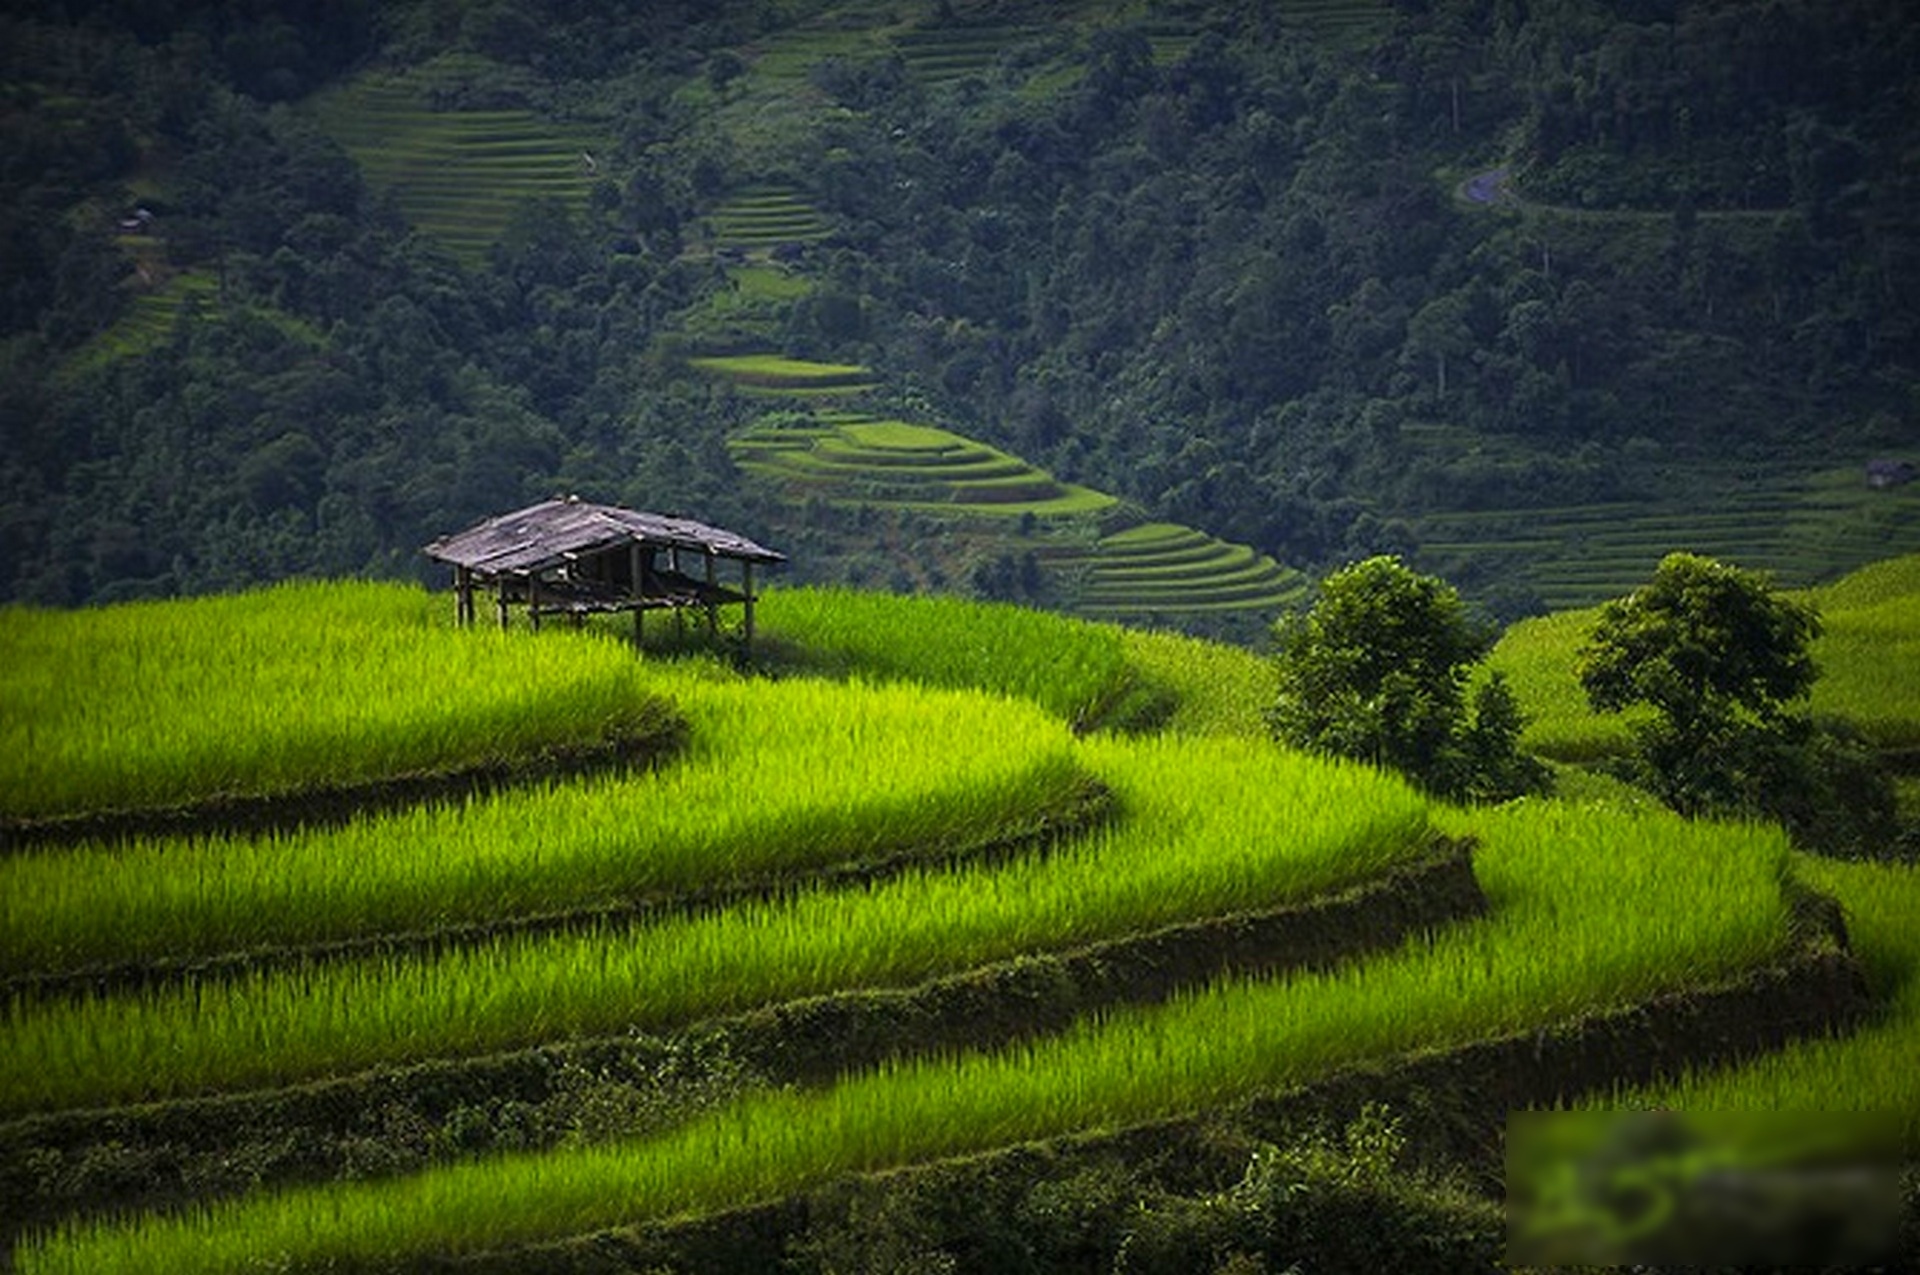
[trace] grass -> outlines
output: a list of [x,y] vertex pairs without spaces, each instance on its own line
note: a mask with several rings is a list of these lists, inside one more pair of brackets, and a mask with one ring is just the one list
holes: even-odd
[[1607,1104],[1630,1108],[1659,1107],[1704,1111],[1872,1111],[1891,1124],[1909,1156],[1920,1151],[1920,1071],[1912,1063],[1920,1054],[1920,932],[1913,923],[1920,914],[1920,868],[1830,860],[1797,855],[1795,873],[1841,901],[1852,946],[1865,964],[1874,993],[1885,1006],[1881,1017],[1844,1037],[1822,1037],[1798,1042],[1735,1067],[1691,1071],[1667,1083],[1614,1095]]
[[636,676],[632,654],[614,643],[552,643],[483,628],[461,633],[451,626],[450,606],[416,587],[362,583],[299,583],[250,594],[118,606],[95,612],[0,610],[0,815],[16,819],[171,806],[235,794],[288,793],[525,757],[554,746],[592,743],[625,732],[653,733],[661,726],[663,707]]
[[[492,1052],[567,1037],[670,1028],[762,1005],[852,988],[901,986],[1038,951],[1062,950],[1180,922],[1279,906],[1369,878],[1422,849],[1427,803],[1403,783],[1366,770],[1231,741],[1159,741],[1104,741],[1083,746],[1090,767],[1117,791],[1131,818],[1051,854],[1000,865],[914,873],[859,891],[814,891],[623,932],[498,940],[432,957],[351,962],[127,997],[12,1006],[0,1026],[0,1112],[11,1115],[272,1085],[431,1058]],[[902,751],[876,739],[871,751],[896,762]],[[1177,788],[1159,782],[1172,770],[1194,780]],[[1212,799],[1222,789],[1244,794],[1233,804]]]
[[1667,816],[1620,816],[1533,802],[1472,819],[1485,840],[1480,869],[1496,905],[1493,918],[1328,974],[1221,984],[1163,1007],[1083,1021],[1063,1035],[996,1052],[905,1061],[822,1090],[761,1093],[654,1138],[588,1149],[478,1160],[398,1180],[277,1192],[184,1214],[73,1223],[16,1254],[21,1271],[237,1270],[271,1252],[311,1265],[471,1252],[779,1198],[851,1171],[872,1171],[1054,1135],[1120,1127],[1208,1110],[1368,1060],[1516,1031],[1732,973],[1781,952],[1788,940],[1780,883],[1788,855],[1783,839],[1762,829],[1689,825]]
[[771,589],[759,602],[760,645],[769,658],[817,672],[898,678],[943,687],[973,687],[1031,700],[1076,727],[1088,727],[1129,688],[1131,680],[1120,632],[1066,617],[1007,604],[982,603],[934,595],[906,598],[842,588]]
[[679,680],[669,682],[692,727],[685,759],[654,772],[498,793],[458,806],[432,806],[360,820],[343,828],[306,830],[263,838],[175,839],[127,849],[90,847],[0,858],[0,971],[13,976],[117,963],[176,960],[502,922],[513,917],[623,907],[734,885],[778,880],[828,867],[959,845],[1016,827],[1068,802],[1084,783],[1063,726],[1027,705],[980,694],[798,681],[780,684]]

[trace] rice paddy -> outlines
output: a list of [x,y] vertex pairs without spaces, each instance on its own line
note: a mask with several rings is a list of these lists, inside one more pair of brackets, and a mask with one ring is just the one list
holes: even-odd
[[[1414,521],[1420,544],[1414,564],[1445,575],[1476,559],[1489,558],[1516,567],[1544,605],[1555,611],[1588,607],[1625,593],[1649,577],[1664,554],[1680,548],[1766,571],[1781,587],[1802,588],[1890,555],[1920,550],[1920,494],[1908,489],[1872,490],[1857,469],[1824,469],[1802,462],[1746,463],[1730,474],[1702,464],[1698,472],[1675,476],[1675,497],[1517,510],[1432,514]],[[1439,430],[1435,442],[1451,436]]]
[[1078,728],[1093,725],[1134,683],[1118,631],[1010,604],[985,604],[938,596],[895,598],[852,589],[810,588],[770,590],[761,603],[762,642],[777,660],[791,660],[814,672],[900,678],[942,687],[971,687],[1030,700]]
[[1110,528],[1125,517],[1113,497],[1060,480],[1014,456],[942,428],[849,412],[815,414],[805,426],[786,418],[752,428],[731,442],[741,468],[788,503],[814,498],[847,508],[902,510],[954,520],[956,524],[990,529],[1015,551],[1032,552],[1061,595],[1062,608],[1093,619],[1163,621],[1211,613],[1271,617],[1303,601],[1308,587],[1304,575],[1246,546],[1230,544],[1189,527],[1161,522]]
[[820,363],[761,353],[705,356],[692,359],[690,363],[696,370],[728,380],[745,392],[780,397],[822,398],[856,395],[873,387],[877,381],[869,369],[858,365]]
[[[1404,786],[1367,772],[1238,743],[1175,743],[1094,750],[1090,760],[1130,809],[1127,827],[1093,834],[1069,849],[1003,866],[911,874],[864,891],[815,891],[634,930],[494,941],[425,959],[363,961],[249,977],[236,982],[14,1010],[0,1031],[0,1114],[128,1102],[294,1081],[429,1058],[497,1051],[559,1038],[671,1027],[760,1005],[848,988],[910,985],[925,978],[1184,921],[1281,905],[1368,878],[1422,850],[1426,803]],[[1152,779],[1174,766],[1205,780],[1190,788],[1156,791]],[[1231,808],[1207,799],[1209,786],[1231,786],[1249,796]],[[876,756],[898,758],[898,746],[874,740]],[[243,897],[256,887],[242,875],[233,886]],[[913,793],[871,799],[911,805]],[[834,805],[859,810],[858,800],[840,796]]]
[[784,244],[803,244],[826,238],[831,229],[825,218],[794,187],[768,184],[742,188],[714,207],[705,217],[709,243],[713,249],[732,249],[744,253],[764,252]]
[[[377,935],[406,935],[569,911],[609,910],[966,843],[1066,806],[1084,783],[1063,726],[1036,711],[973,693],[930,693],[916,688],[695,682],[675,692],[692,725],[684,758],[653,772],[499,792],[461,805],[424,807],[361,819],[343,828],[306,829],[260,838],[229,836],[162,840],[130,853],[115,844],[0,858],[0,975],[11,976],[326,943]],[[968,747],[986,731],[1002,743],[991,751]]]
[[416,587],[305,583],[249,595],[133,605],[82,614],[17,608],[0,611],[0,816],[17,821],[96,811],[164,807],[238,794],[285,793],[530,756],[543,749],[601,741],[623,733],[654,734],[667,722],[666,707],[637,674],[630,654],[610,641],[559,645],[488,630],[454,632],[447,606]]
[[1776,833],[1691,826],[1661,815],[1636,824],[1632,843],[1593,844],[1596,822],[1573,810],[1516,807],[1485,826],[1489,885],[1501,900],[1494,919],[1334,973],[1219,985],[1158,1009],[1126,1012],[1011,1050],[902,1062],[824,1089],[755,1096],[655,1139],[594,1149],[482,1160],[386,1183],[278,1192],[180,1217],[152,1216],[129,1223],[77,1224],[48,1244],[21,1251],[21,1270],[235,1270],[267,1253],[296,1254],[301,1265],[481,1251],[632,1222],[777,1198],[848,1172],[871,1171],[1051,1135],[1143,1123],[1233,1102],[1363,1060],[1527,1028],[1582,1009],[1629,1004],[1652,991],[1738,970],[1785,948],[1785,913],[1778,886],[1787,850]]
[[595,151],[602,149],[592,129],[546,119],[525,108],[466,106],[464,102],[496,96],[511,87],[511,72],[474,54],[448,54],[422,65],[395,72],[367,72],[322,95],[312,107],[322,128],[348,150],[375,188],[391,191],[407,219],[445,244],[455,256],[470,263],[481,262],[523,203],[548,198],[581,209],[599,174]]
[[[1487,913],[1328,968],[1192,984],[1168,1003],[1104,1010],[1057,1034],[951,1054],[912,1054],[811,1087],[760,1088],[624,1141],[471,1158],[382,1180],[278,1185],[169,1212],[74,1217],[17,1241],[19,1271],[180,1271],[409,1265],[777,1200],[856,1174],[1231,1108],[1360,1066],[1517,1036],[1737,977],[1802,950],[1786,887],[1795,876],[1838,893],[1886,1018],[1842,1039],[1810,1041],[1746,1066],[1668,1081],[1676,1101],[1736,1106],[1809,1101],[1821,1085],[1857,1086],[1861,1101],[1920,1127],[1920,1099],[1899,1063],[1912,1051],[1912,871],[1804,860],[1770,827],[1697,823],[1592,796],[1453,811],[1374,771],[1278,752],[1262,738],[1271,669],[1248,653],[1003,607],[796,588],[766,596],[765,637],[776,680],[747,678],[701,662],[652,662],[592,633],[521,634],[500,649],[591,667],[604,650],[622,657],[627,691],[670,701],[686,722],[687,745],[671,764],[647,774],[546,784],[274,838],[34,852],[0,867],[0,933],[16,969],[71,963],[48,933],[85,945],[88,915],[131,935],[172,901],[110,902],[179,859],[177,896],[225,892],[234,915],[258,908],[269,943],[333,908],[332,933],[443,922],[435,907],[480,918],[791,871],[792,890],[546,935],[481,930],[434,950],[249,968],[126,994],[13,997],[0,1015],[0,1128],[22,1129],[52,1113],[84,1123],[134,1104],[257,1091],[562,1041],[675,1031],[811,997],[890,989],[1321,897],[1412,861],[1437,833],[1470,838]],[[806,875],[821,863],[982,839],[1091,781],[1114,794],[1110,820],[1012,855],[926,863],[851,890]],[[416,591],[359,585],[281,589],[234,599],[219,631],[241,632],[249,605],[291,641],[329,611],[409,614],[438,639],[486,647],[499,634],[455,632]],[[1823,599],[1840,664],[1900,636],[1915,575],[1907,562],[1845,580]],[[1144,685],[1172,697],[1166,728],[1149,735],[1082,734],[1106,700]],[[1502,647],[1521,695],[1553,694],[1569,635],[1554,630]],[[155,924],[139,951],[162,960],[237,943],[206,918]],[[40,905],[32,873],[65,861],[75,902]],[[359,680],[354,651],[333,645],[299,657]],[[945,442],[908,427],[881,431],[901,453]],[[111,631],[129,607],[72,618]],[[1567,748],[1592,748],[1571,716],[1561,727]],[[44,643],[8,666],[56,659]],[[525,881],[495,893],[488,874]]]
[[1256,611],[1271,619],[1297,606],[1304,601],[1309,586],[1305,575],[1245,546],[1229,544],[1189,527],[1164,523],[1145,523],[1103,536],[1082,563],[1087,578],[1078,595],[1078,609],[1087,615],[1108,618],[1151,617],[1154,613],[1228,609]]

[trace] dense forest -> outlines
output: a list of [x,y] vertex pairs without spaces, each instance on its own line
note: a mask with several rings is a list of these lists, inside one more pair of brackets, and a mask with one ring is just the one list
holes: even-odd
[[[1688,500],[1755,465],[1835,466],[1920,450],[1920,36],[1897,0],[1436,0],[1353,6],[1357,26],[1302,23],[1257,0],[1085,7],[957,0],[893,7],[801,0],[601,6],[574,0],[145,3],[75,0],[0,20],[0,432],[0,597],[61,605],[216,589],[295,574],[419,574],[421,543],[479,517],[561,491],[697,515],[777,544],[791,514],[745,497],[726,441],[765,409],[687,364],[713,346],[694,317],[730,284],[702,223],[733,190],[774,181],[800,192],[832,230],[786,254],[809,288],[773,312],[784,353],[874,367],[886,407],[946,423],[1151,512],[1322,571],[1366,552],[1418,552],[1421,516],[1645,498]],[[313,103],[351,77],[419,65],[452,50],[478,68],[436,90],[440,108],[524,111],[598,137],[585,198],[526,200],[483,254],[459,254],[409,223],[393,190],[371,181]],[[831,37],[866,22],[917,32],[967,26],[1006,34],[984,69],[936,79],[884,44]],[[782,111],[742,111],[773,41],[807,24],[822,33]],[[1426,558],[1508,616],[1540,608],[1497,560]]]

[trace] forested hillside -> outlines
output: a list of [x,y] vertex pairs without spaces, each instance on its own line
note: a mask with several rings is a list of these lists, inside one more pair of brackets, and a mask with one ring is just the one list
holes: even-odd
[[1,20],[0,597],[66,604],[209,590],[300,573],[418,574],[420,543],[478,517],[562,491],[705,518],[777,545],[798,541],[797,570],[1073,604],[1073,586],[1028,582],[1006,543],[945,545],[939,519],[884,528],[825,499],[790,501],[741,471],[729,446],[778,408],[693,364],[712,354],[777,353],[872,370],[860,409],[977,439],[1069,483],[1113,495],[1134,525],[1180,524],[1310,573],[1371,551],[1401,551],[1507,617],[1609,597],[1672,548],[1702,548],[1804,585],[1920,542],[1916,489],[1869,490],[1865,463],[1920,455],[1920,37],[1897,0],[1732,0],[1045,4],[1006,0],[766,0],[609,8],[570,0],[318,5],[272,0],[180,5],[74,0]]

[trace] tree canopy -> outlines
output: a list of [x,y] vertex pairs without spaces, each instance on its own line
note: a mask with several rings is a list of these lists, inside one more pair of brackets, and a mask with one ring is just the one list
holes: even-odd
[[1685,815],[1733,815],[1777,819],[1808,848],[1854,853],[1882,851],[1893,841],[1897,823],[1891,789],[1871,752],[1856,741],[1814,723],[1802,705],[1819,675],[1810,647],[1821,631],[1815,609],[1779,594],[1758,574],[1686,552],[1664,557],[1649,584],[1604,607],[1578,658],[1579,678],[1593,708],[1607,713],[1645,706],[1652,716],[1637,723],[1629,776]]
[[1760,575],[1693,554],[1676,552],[1662,559],[1650,584],[1605,606],[1580,659],[1580,680],[1595,710],[1611,713],[1641,702],[1656,708],[1683,744],[1702,747],[1731,724],[1774,721],[1789,703],[1809,693],[1818,673],[1808,646],[1821,630],[1815,610],[1774,593]]
[[1317,602],[1308,612],[1283,619],[1276,628],[1280,691],[1268,720],[1277,739],[1290,745],[1398,769],[1429,790],[1446,797],[1503,798],[1539,786],[1539,768],[1518,752],[1517,741],[1523,722],[1510,691],[1497,674],[1479,686],[1470,711],[1466,698],[1473,668],[1491,648],[1495,634],[1475,621],[1458,592],[1444,581],[1411,571],[1395,556],[1375,556],[1337,571],[1323,582]]

